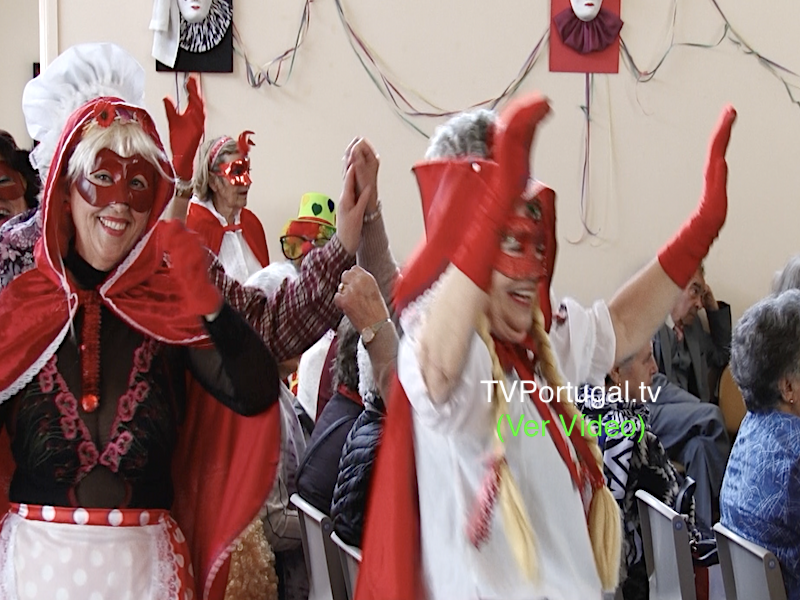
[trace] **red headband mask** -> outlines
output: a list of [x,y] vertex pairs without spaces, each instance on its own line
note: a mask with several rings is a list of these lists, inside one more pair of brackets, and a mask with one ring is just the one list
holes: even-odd
[[12,201],[24,196],[25,188],[22,176],[5,162],[0,162],[0,200],[5,200]]
[[98,152],[95,164],[88,178],[82,173],[76,178],[76,187],[82,198],[92,206],[100,208],[116,203],[125,204],[137,212],[147,212],[151,210],[155,201],[155,186],[157,175],[156,167],[139,154],[125,159],[109,149],[105,148]]
[[[217,175],[227,180],[231,185],[241,187],[251,185],[249,154],[250,146],[256,145],[247,137],[254,133],[251,131],[244,131],[239,137],[237,143],[237,150],[243,157],[234,161],[222,163],[212,172]],[[210,163],[213,164],[223,144],[227,142],[230,138],[223,138],[218,144],[218,148],[211,152],[211,156]]]
[[535,280],[547,275],[546,254],[546,228],[542,220],[542,207],[538,197],[528,200],[521,198],[516,206],[525,206],[525,217],[516,213],[507,219],[504,229],[501,249],[496,262],[496,269],[505,276],[517,280]]

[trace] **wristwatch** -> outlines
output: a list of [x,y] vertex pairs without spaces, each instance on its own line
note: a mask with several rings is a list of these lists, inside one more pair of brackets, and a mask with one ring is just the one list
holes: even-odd
[[365,345],[373,341],[380,329],[387,323],[391,321],[389,317],[376,323],[361,330],[360,335],[362,340]]

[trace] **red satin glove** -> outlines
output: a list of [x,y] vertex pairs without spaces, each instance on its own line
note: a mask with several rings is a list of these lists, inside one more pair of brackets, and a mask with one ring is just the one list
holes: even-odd
[[173,166],[178,177],[184,181],[192,180],[194,158],[203,136],[205,114],[203,101],[198,92],[196,78],[190,78],[187,85],[188,93],[187,107],[182,114],[178,114],[175,106],[167,96],[163,99],[169,127],[170,144],[173,158]]
[[187,312],[200,316],[214,314],[220,309],[223,303],[221,292],[210,280],[208,272],[211,261],[209,250],[205,248],[199,235],[186,229],[181,221],[175,219],[162,222],[159,226],[161,248],[168,253],[171,267],[170,275],[180,292]]
[[473,167],[479,170],[490,168],[493,172],[475,178],[477,183],[471,191],[474,201],[462,239],[452,258],[452,263],[482,289],[488,292],[500,247],[500,235],[507,220],[526,187],[530,172],[530,151],[537,124],[549,113],[549,106],[546,100],[537,94],[525,96],[511,103],[503,112],[495,129],[492,142],[493,164],[474,162]]
[[723,110],[712,137],[706,164],[704,188],[697,208],[676,234],[658,253],[659,262],[666,273],[681,289],[685,288],[707,254],[711,245],[718,235],[725,221],[727,212],[727,182],[728,168],[725,159],[725,153],[729,142],[732,126],[736,118],[736,110],[728,104]]

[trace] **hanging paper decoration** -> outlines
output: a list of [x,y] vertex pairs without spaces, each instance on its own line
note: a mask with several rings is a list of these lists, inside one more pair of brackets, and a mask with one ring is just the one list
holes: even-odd
[[623,24],[620,18],[620,0],[551,0],[550,71],[559,72],[604,73],[617,73],[619,66],[619,34]]
[[233,72],[233,13],[232,0],[154,0],[154,14],[149,28],[154,31],[153,55],[156,60],[157,71],[224,72]]

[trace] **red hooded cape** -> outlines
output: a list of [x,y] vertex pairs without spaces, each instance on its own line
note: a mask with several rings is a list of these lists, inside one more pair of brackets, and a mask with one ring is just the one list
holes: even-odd
[[[189,541],[199,597],[221,599],[225,590],[228,556],[236,539],[261,510],[274,482],[280,450],[279,403],[256,417],[241,417],[206,395],[197,393],[200,385],[189,382],[186,420],[181,429],[173,465],[175,489],[174,515]],[[65,176],[68,160],[81,138],[85,125],[94,119],[101,125],[118,117],[137,121],[163,153],[163,147],[151,117],[142,109],[113,98],[97,98],[79,108],[69,118],[57,146],[43,194],[43,233],[35,248],[36,267],[16,278],[0,295],[0,352],[15,359],[0,362],[0,402],[6,401],[31,381],[60,345],[79,306],[75,285],[61,261],[73,232],[72,220],[64,209]],[[174,169],[165,158],[159,164],[169,178],[158,179],[156,197],[143,238],[98,290],[104,306],[135,329],[164,343],[182,345],[208,345],[210,341],[197,316],[186,312],[180,289],[171,278],[164,228],[159,218],[173,194]],[[0,510],[8,505],[8,485],[13,464],[7,439],[1,444]]]

